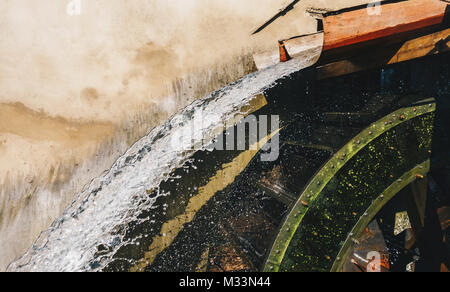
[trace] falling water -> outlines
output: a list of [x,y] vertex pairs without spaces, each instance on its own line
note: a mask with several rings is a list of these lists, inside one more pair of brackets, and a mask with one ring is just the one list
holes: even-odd
[[[174,116],[163,125],[154,129],[147,135],[132,146],[113,166],[104,176],[93,180],[87,189],[83,191],[59,219],[54,222],[51,228],[43,232],[27,253],[8,267],[8,271],[82,271],[99,270],[110,262],[112,255],[121,247],[128,244],[119,230],[138,217],[142,212],[150,209],[161,194],[154,198],[149,197],[145,191],[156,188],[162,181],[169,179],[173,169],[180,167],[191,157],[194,151],[186,152],[181,149],[189,149],[188,145],[175,145],[172,138],[191,127],[197,115],[201,112],[203,120],[203,128],[196,132],[191,146],[200,148],[200,142],[210,137],[214,130],[225,120],[236,114],[236,109],[248,104],[252,97],[275,85],[279,79],[287,77],[294,72],[311,64],[317,58],[317,52],[313,57],[280,64],[249,75],[196,101]],[[107,246],[110,252],[99,259],[94,258],[99,245]],[[94,260],[97,264],[95,269],[91,268]]]

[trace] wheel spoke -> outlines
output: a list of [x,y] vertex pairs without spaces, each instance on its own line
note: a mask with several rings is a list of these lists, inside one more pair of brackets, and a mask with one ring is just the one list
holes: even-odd
[[403,198],[406,208],[411,225],[413,233],[414,238],[416,242],[420,239],[424,226],[425,211],[427,200],[427,178],[420,178],[412,183],[403,193]]

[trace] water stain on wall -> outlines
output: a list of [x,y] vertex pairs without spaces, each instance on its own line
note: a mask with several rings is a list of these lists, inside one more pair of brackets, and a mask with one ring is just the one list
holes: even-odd
[[304,13],[304,8],[310,6],[333,6],[352,5],[368,1],[352,0],[306,0],[300,3],[298,8],[257,36],[251,38],[249,33],[290,1],[286,0],[180,0],[166,1],[112,0],[82,1],[81,16],[67,16],[66,5],[71,1],[53,0],[2,0],[0,4],[0,32],[3,36],[0,43],[0,272],[10,262],[25,251],[43,229],[47,228],[63,211],[90,180],[104,172],[131,144],[177,111],[194,100],[255,70],[251,57],[252,52],[276,46],[278,39],[313,31],[316,23]]

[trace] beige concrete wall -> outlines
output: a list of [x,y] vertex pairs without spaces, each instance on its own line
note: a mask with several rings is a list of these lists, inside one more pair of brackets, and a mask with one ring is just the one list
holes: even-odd
[[305,15],[304,8],[309,6],[337,8],[368,1],[332,0],[304,0],[296,9],[255,37],[249,37],[251,32],[278,11],[289,0],[170,0],[81,0],[81,15],[67,16],[66,7],[72,0],[2,0],[0,5],[0,144],[0,270],[26,250],[42,229],[46,229],[71,201],[74,195],[94,177],[100,175],[134,141],[191,101],[235,79],[248,71],[250,66],[242,56],[246,53],[277,45],[276,40],[313,31],[316,22]]

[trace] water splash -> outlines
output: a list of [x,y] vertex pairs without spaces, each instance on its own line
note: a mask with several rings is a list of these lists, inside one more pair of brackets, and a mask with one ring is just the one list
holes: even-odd
[[[54,222],[51,228],[43,232],[27,253],[8,267],[7,271],[91,271],[100,270],[107,265],[117,250],[128,243],[124,239],[124,230],[129,222],[136,220],[143,211],[150,210],[157,199],[164,194],[151,198],[147,195],[147,191],[155,188],[163,181],[168,180],[173,170],[182,166],[192,155],[195,151],[186,152],[181,150],[191,147],[174,145],[172,137],[192,127],[197,114],[201,112],[203,120],[203,127],[190,142],[199,150],[203,140],[208,139],[221,124],[236,114],[236,110],[249,103],[253,96],[275,86],[279,80],[315,62],[320,52],[318,48],[309,58],[291,60],[249,75],[193,103],[173,117],[163,125],[154,129],[146,136],[133,145],[113,166],[104,176],[93,180],[87,189],[83,191],[59,219]],[[99,258],[95,258],[99,245],[105,246],[108,251]]]

